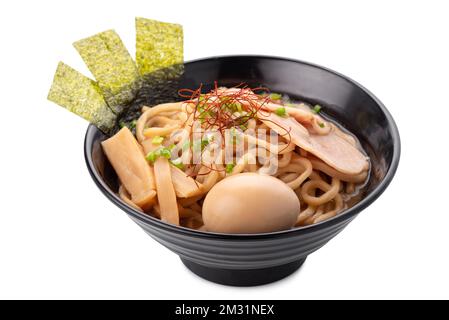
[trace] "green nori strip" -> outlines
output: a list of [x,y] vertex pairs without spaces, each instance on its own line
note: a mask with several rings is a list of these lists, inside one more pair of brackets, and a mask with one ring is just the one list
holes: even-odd
[[82,117],[88,121],[94,124],[101,130],[106,133],[111,132],[115,125],[117,117],[108,106],[103,97],[99,86],[92,80],[60,61],[58,65],[51,88],[48,95],[48,99],[76,114]]
[[[138,69],[141,75],[146,75],[154,72],[160,69],[168,68],[174,65],[181,65],[183,62],[183,30],[181,25],[168,23],[142,18],[136,18],[136,61]],[[172,77],[177,77],[176,69],[166,70],[176,72]]]
[[79,41],[73,44],[96,79],[108,104],[116,113],[120,113],[126,104],[133,100],[140,85],[140,77],[136,66],[132,58],[117,33],[113,30],[109,30]]

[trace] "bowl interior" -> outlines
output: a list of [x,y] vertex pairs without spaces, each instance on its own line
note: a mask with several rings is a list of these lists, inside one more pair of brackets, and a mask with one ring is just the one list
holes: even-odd
[[[230,56],[204,59],[186,63],[184,74],[179,84],[179,88],[185,88],[196,89],[202,84],[205,91],[211,89],[215,80],[221,86],[234,86],[243,82],[252,87],[261,86],[268,87],[271,91],[287,94],[292,98],[306,101],[313,104],[317,103],[323,106],[325,114],[336,120],[347,129],[358,137],[363,147],[371,159],[371,167],[370,178],[364,192],[364,205],[359,205],[359,211],[375,199],[385,188],[392,178],[398,164],[400,149],[399,134],[392,118],[381,102],[364,88],[348,78],[325,68],[307,63],[281,58],[254,56]],[[109,192],[117,192],[118,186],[116,174],[102,151],[100,142],[106,138],[100,131],[90,128],[94,131],[91,146],[86,146],[86,153],[91,152],[94,168],[90,168],[98,173],[110,189]]]

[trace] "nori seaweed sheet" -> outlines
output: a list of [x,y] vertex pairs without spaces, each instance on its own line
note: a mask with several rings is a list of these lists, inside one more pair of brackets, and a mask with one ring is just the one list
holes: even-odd
[[183,29],[181,25],[177,24],[168,23],[137,17],[135,21],[136,29],[136,61],[138,69],[141,75],[146,75],[160,69],[168,68],[174,65],[179,65],[183,63]]
[[110,132],[116,122],[117,117],[108,106],[103,97],[101,90],[95,82],[64,63],[60,62],[57,68],[51,88],[48,95],[48,100],[52,101],[92,123],[96,125],[101,130],[106,133]]
[[123,106],[133,100],[140,85],[140,76],[134,61],[116,32],[112,29],[78,41],[73,44],[76,49],[97,81],[109,106],[118,114],[123,110]]

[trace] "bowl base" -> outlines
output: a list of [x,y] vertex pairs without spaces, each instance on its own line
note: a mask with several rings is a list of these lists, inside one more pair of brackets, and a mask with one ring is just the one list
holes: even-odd
[[283,265],[260,269],[246,269],[242,270],[234,269],[228,269],[214,268],[201,265],[186,259],[181,258],[184,265],[191,271],[197,275],[207,280],[224,285],[235,286],[254,286],[266,284],[277,281],[291,274],[301,267],[307,257]]

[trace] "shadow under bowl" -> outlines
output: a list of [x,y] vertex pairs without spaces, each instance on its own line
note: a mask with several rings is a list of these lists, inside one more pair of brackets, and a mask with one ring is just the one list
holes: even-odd
[[223,56],[203,59],[185,63],[185,71],[178,87],[196,89],[201,83],[206,92],[216,80],[220,86],[233,86],[243,82],[253,87],[264,86],[275,92],[287,94],[292,98],[323,105],[326,115],[332,117],[357,136],[371,160],[371,168],[370,177],[362,200],[334,218],[309,226],[273,233],[245,235],[208,233],[171,225],[139,212],[122,202],[117,195],[118,184],[116,174],[103,153],[100,142],[108,138],[91,124],[87,131],[85,141],[85,156],[88,169],[93,179],[102,192],[154,239],[180,256],[182,261],[191,271],[208,280],[227,285],[246,286],[266,284],[280,279],[290,274],[299,268],[309,254],[319,249],[342,230],[356,215],[378,198],[392,180],[399,162],[400,152],[400,140],[398,130],[389,112],[376,97],[360,85],[347,77],[323,67],[300,61],[276,57],[258,56]]

